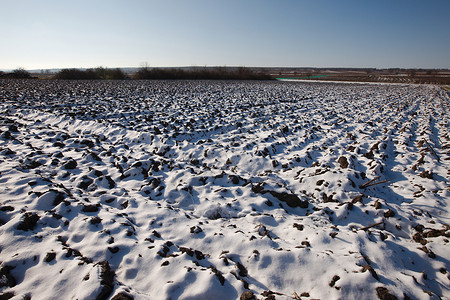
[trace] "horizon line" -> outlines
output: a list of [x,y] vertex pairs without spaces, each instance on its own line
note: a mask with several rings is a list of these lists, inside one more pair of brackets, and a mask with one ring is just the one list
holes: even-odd
[[179,68],[244,68],[269,69],[308,69],[331,70],[337,69],[358,70],[389,70],[393,69],[410,70],[433,70],[450,71],[450,68],[434,68],[412,67],[353,67],[343,66],[339,67],[331,66],[324,67],[304,66],[253,66],[231,65],[191,65],[169,66],[136,66],[116,67],[100,66],[93,67],[58,67],[36,68],[26,68],[22,67],[10,68],[1,68],[0,71],[5,72],[17,70],[22,69],[26,71],[39,71],[71,69],[78,69],[82,70],[102,68],[109,69],[138,69],[147,68],[151,69],[158,68],[172,68],[170,69]]

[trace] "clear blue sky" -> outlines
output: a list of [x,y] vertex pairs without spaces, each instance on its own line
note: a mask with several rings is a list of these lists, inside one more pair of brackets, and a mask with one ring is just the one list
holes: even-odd
[[142,66],[146,61],[149,66],[217,66],[301,66],[324,67],[363,67],[450,68],[450,0],[282,0],[278,1],[254,0],[167,0],[163,1],[139,0],[83,0],[73,1],[51,0],[0,0],[0,69],[13,69],[19,67],[30,69],[71,67],[129,67]]

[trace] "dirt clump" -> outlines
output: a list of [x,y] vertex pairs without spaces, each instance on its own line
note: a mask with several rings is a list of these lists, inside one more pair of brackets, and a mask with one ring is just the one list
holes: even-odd
[[26,212],[24,215],[23,219],[19,224],[17,228],[17,229],[26,231],[34,229],[37,223],[37,222],[40,218],[36,213]]
[[349,163],[346,157],[345,156],[341,156],[340,158],[339,156],[338,162],[340,165],[340,167],[345,169],[346,168],[349,166]]
[[333,287],[338,280],[340,280],[340,277],[337,275],[333,276],[333,277],[330,283],[329,284],[330,287]]
[[52,261],[56,258],[56,253],[54,252],[50,252],[48,253],[47,253],[44,259],[44,261],[48,263]]
[[396,300],[397,298],[396,296],[391,294],[387,288],[383,287],[377,287],[376,289],[377,295],[380,300]]
[[100,278],[101,276],[101,284],[102,288],[100,293],[96,298],[96,300],[105,300],[109,297],[113,290],[114,284],[114,282],[115,272],[111,270],[110,266],[108,261],[103,261],[97,264],[101,266]]
[[63,167],[68,170],[74,169],[76,168],[78,164],[75,160],[72,159],[70,160],[65,164],[64,165]]
[[0,269],[0,288],[7,286],[10,287],[14,287],[16,284],[16,280],[10,273],[11,270],[15,268],[13,266],[3,265]]
[[240,297],[240,300],[255,300],[257,299],[253,292],[251,291],[247,291],[243,293],[242,293]]
[[130,295],[123,292],[121,292],[117,294],[110,299],[113,300],[133,300],[134,298],[134,297]]

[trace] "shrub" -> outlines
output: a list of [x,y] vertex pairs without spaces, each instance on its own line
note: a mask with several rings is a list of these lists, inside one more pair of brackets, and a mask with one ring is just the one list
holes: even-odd
[[32,78],[31,74],[27,71],[21,68],[14,70],[11,74],[13,78],[26,79]]
[[9,73],[3,73],[3,71],[0,75],[2,78],[19,79],[29,79],[33,78],[29,72],[21,68],[19,68]]
[[62,69],[62,70],[55,74],[54,78],[56,79],[69,80],[85,80],[100,79],[100,78],[96,73],[91,70],[85,70],[85,71],[77,69]]
[[63,69],[54,76],[55,79],[70,80],[95,80],[104,79],[108,80],[112,79],[116,80],[117,79],[127,79],[127,75],[119,68],[113,69],[108,69],[103,67],[99,67],[95,69],[79,70],[81,69]]
[[117,68],[113,69],[107,69],[106,71],[106,75],[104,79],[115,80],[123,80],[128,78],[128,77],[121,69]]

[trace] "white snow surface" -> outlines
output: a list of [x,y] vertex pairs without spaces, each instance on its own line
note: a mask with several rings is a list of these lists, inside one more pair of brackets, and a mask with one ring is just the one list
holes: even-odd
[[283,82],[185,81],[0,81],[0,294],[6,299],[239,299],[241,295],[261,299],[396,299],[450,299],[449,203],[450,195],[450,98],[440,87],[428,85],[388,85]]

